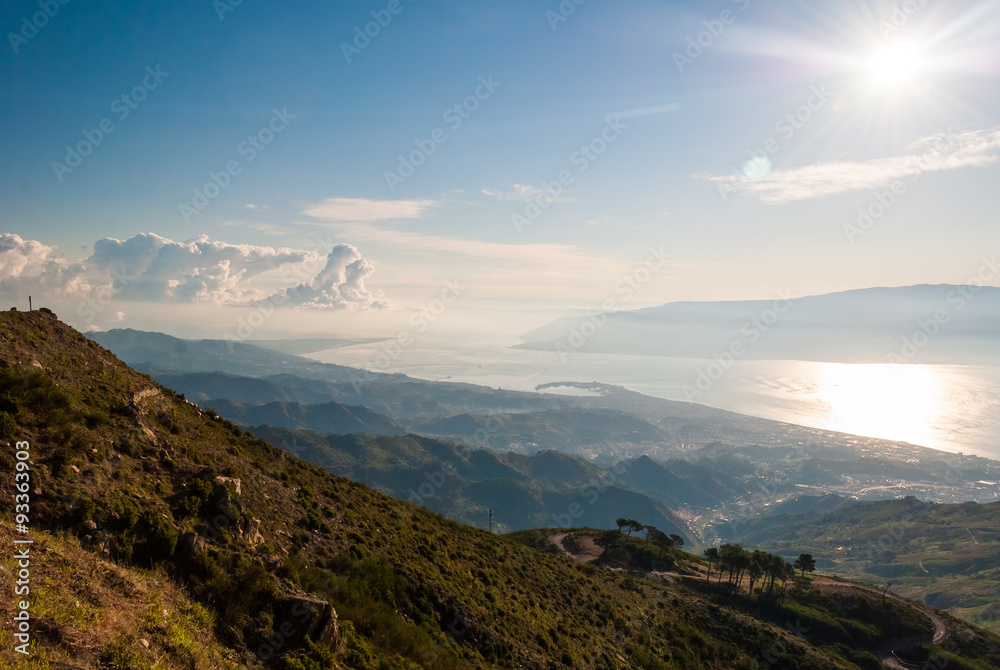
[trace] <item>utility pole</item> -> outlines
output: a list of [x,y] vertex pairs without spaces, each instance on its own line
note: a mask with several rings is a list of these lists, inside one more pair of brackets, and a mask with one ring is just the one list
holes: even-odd
[[489,532],[492,533],[493,531],[493,510],[489,508]]

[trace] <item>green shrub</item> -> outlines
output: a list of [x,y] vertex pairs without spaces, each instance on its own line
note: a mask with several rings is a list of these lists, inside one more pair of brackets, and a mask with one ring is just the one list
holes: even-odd
[[87,495],[78,499],[74,505],[73,516],[75,522],[80,523],[92,520],[96,509],[96,502]]
[[[331,650],[321,645],[313,643],[310,639],[306,638],[307,650],[300,651],[286,658],[284,664],[284,670],[333,670],[337,669],[336,659]],[[356,665],[352,663],[352,667],[371,667]]]
[[138,535],[134,555],[136,563],[143,564],[148,564],[167,559],[173,555],[178,541],[178,533],[173,524],[160,513],[153,510],[147,510],[142,515],[137,525]]
[[201,515],[207,503],[211,500],[214,493],[214,486],[206,480],[202,479],[197,479],[191,483],[186,494],[178,500],[177,507],[181,518],[189,518],[197,515]]
[[17,432],[17,424],[13,416],[8,411],[0,410],[0,439],[9,439],[15,436]]

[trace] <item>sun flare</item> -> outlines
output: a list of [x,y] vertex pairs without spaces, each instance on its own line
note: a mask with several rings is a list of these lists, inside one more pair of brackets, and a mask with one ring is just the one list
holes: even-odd
[[922,51],[918,45],[911,43],[894,43],[883,47],[873,53],[867,64],[867,68],[873,83],[878,86],[892,88],[898,88],[913,83],[925,69],[925,61]]

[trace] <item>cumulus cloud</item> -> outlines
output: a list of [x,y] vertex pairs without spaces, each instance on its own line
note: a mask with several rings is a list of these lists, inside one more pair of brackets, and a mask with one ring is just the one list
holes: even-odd
[[128,300],[229,304],[241,304],[258,297],[247,285],[253,279],[291,264],[302,263],[314,257],[314,253],[281,248],[234,244],[210,240],[205,234],[187,242],[177,242],[149,233],[143,233],[123,241],[108,237],[95,243],[94,255],[84,263],[90,269],[117,274],[119,297]]
[[706,175],[707,179],[717,183],[723,191],[749,194],[769,204],[778,204],[831,195],[852,190],[882,188],[900,179],[917,177],[925,172],[943,171],[969,167],[981,167],[995,164],[1000,158],[1000,127],[987,130],[966,132],[954,135],[940,134],[919,140],[910,146],[910,154],[861,162],[830,162],[799,168],[774,171],[764,175]]
[[329,198],[304,210],[306,215],[323,220],[353,222],[421,218],[425,210],[436,203],[431,200],[374,200],[358,198]]
[[339,244],[328,255],[325,267],[309,282],[279,291],[270,297],[267,301],[309,309],[386,309],[392,305],[380,291],[373,293],[364,286],[364,280],[374,272],[375,266],[371,261],[364,259],[356,248],[347,244]]
[[94,288],[88,283],[83,267],[55,256],[54,248],[33,240],[25,240],[15,234],[0,234],[0,295],[17,304],[26,303],[29,294],[41,299],[59,299],[84,296]]
[[[335,246],[321,271],[323,257],[316,252],[274,247],[233,244],[210,239],[203,235],[185,242],[178,242],[150,233],[142,233],[126,240],[107,238],[97,241],[90,257],[75,264],[54,256],[55,248],[11,234],[0,235],[0,295],[23,303],[29,293],[51,301],[77,300],[88,317],[100,312],[114,300],[231,305],[251,305],[268,295],[253,285],[267,279],[276,283],[303,282],[288,291],[286,304],[297,307],[362,310],[383,308],[389,304],[381,294],[372,294],[363,283],[374,270],[374,264],[349,245]],[[113,317],[118,321],[124,319],[124,312],[116,312]]]

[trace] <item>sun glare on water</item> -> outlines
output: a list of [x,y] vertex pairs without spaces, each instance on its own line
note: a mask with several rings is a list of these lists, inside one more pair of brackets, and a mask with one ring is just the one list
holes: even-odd
[[924,445],[934,442],[935,434],[934,427],[939,419],[941,387],[933,371],[921,365],[831,364],[819,389],[820,399],[828,408],[827,418],[831,429],[849,433],[878,437]]

